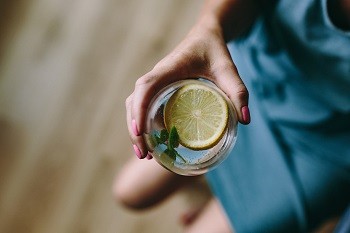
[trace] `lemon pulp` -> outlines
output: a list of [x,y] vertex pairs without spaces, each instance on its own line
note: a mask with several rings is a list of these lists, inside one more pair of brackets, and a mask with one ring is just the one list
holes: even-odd
[[228,107],[225,99],[215,90],[205,85],[197,84],[189,84],[180,88],[171,96],[164,109],[164,122],[168,131],[174,126],[176,127],[179,137],[180,144],[188,148],[196,150],[201,150],[208,149],[216,145],[224,135],[227,126],[228,118]]

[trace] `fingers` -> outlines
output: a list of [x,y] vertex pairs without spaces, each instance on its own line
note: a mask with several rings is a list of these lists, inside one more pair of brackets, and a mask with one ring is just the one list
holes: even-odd
[[250,114],[249,110],[248,103],[249,94],[247,89],[240,77],[236,68],[233,62],[229,59],[219,65],[213,69],[213,80],[220,89],[223,90],[232,102],[237,113],[238,119],[242,124],[250,124]]
[[126,115],[127,121],[127,125],[129,133],[130,138],[133,144],[133,148],[136,155],[139,159],[143,159],[143,158],[147,157],[148,152],[144,141],[142,135],[139,131],[137,127],[136,121],[132,118],[132,105],[134,97],[134,94],[131,94],[126,100],[125,104],[126,106],[126,111],[127,117]]
[[171,66],[157,66],[151,71],[137,80],[135,87],[131,109],[131,119],[135,120],[136,126],[140,134],[145,133],[145,126],[148,108],[153,97],[164,87],[168,85],[173,82],[178,81],[182,79],[191,78],[191,76],[187,75],[185,68],[181,64],[173,62]]
[[131,116],[135,123],[135,127],[139,130],[139,133],[144,133],[145,129],[145,122],[146,120],[148,107],[153,97],[157,92],[156,87],[154,87],[154,81],[155,83],[154,77],[149,74],[144,75],[144,76],[137,80],[135,86],[133,102],[131,107],[132,111],[132,116]]
[[137,80],[133,94],[128,97],[126,101],[127,117],[127,121],[128,129],[133,146],[136,156],[141,159],[146,158],[149,160],[152,159],[152,154],[148,152],[143,136],[142,136],[145,131],[145,126],[148,108],[152,99],[162,88],[171,83],[179,79],[179,77],[187,78],[182,73],[181,69],[176,69],[162,66],[152,70],[148,73]]
[[250,115],[248,105],[248,91],[241,79],[235,66],[231,59],[225,43],[219,38],[214,38],[212,43],[208,44],[204,44],[196,42],[194,47],[190,46],[181,47],[177,50],[166,57],[154,67],[154,69],[137,80],[133,94],[126,100],[127,116],[127,123],[130,136],[133,143],[133,148],[138,158],[142,159],[144,158],[151,159],[152,155],[148,153],[146,145],[142,135],[145,133],[145,126],[148,108],[153,97],[164,87],[173,82],[189,78],[200,77],[206,77],[215,83],[218,87],[224,91],[232,102],[237,113],[238,120],[243,124],[250,124]]

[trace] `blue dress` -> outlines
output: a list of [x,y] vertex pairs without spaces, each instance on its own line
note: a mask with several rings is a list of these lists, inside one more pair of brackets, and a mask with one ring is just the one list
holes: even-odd
[[247,126],[239,126],[237,143],[229,157],[219,167],[207,174],[208,181],[214,193],[221,203],[232,225],[236,232],[308,232],[329,218],[341,215],[350,201],[350,32],[345,32],[335,27],[330,21],[327,11],[327,0],[281,0],[270,1],[269,5],[263,8],[263,13],[246,35],[228,44],[231,54],[241,76],[249,91],[249,106],[251,113],[251,124]]

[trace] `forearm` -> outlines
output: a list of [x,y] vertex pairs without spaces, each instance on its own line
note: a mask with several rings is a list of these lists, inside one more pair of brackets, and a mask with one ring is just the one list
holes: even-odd
[[219,31],[223,34],[226,41],[232,38],[234,38],[240,35],[249,29],[249,28],[255,20],[258,14],[258,8],[254,0],[207,0],[201,12],[198,22],[198,24],[204,27],[208,27],[210,29]]

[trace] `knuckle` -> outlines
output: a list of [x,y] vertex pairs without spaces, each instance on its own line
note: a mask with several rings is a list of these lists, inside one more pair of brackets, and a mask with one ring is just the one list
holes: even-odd
[[142,112],[143,112],[147,111],[149,103],[144,101],[142,102],[141,103],[139,107]]
[[197,60],[193,58],[193,54],[191,57],[187,52],[181,51],[177,51],[179,52],[174,52],[169,55],[156,64],[152,71],[155,74],[157,74],[157,77],[162,76],[170,75],[172,74],[176,74],[180,76],[188,76],[190,67],[195,70],[197,69],[198,64]]
[[125,102],[125,106],[128,107],[132,101],[132,95],[130,95],[130,96],[126,98]]
[[141,77],[136,81],[135,85],[136,87],[143,86],[148,84],[152,81],[153,77],[154,76],[149,75],[145,75]]
[[157,63],[156,64],[153,68],[152,71],[157,70],[162,70],[162,69],[165,65],[167,62],[168,59],[169,61],[168,57],[166,57],[164,58]]
[[233,62],[229,60],[225,60],[223,61],[222,61],[217,64],[216,65],[214,69],[215,72],[220,73],[226,72],[229,71],[235,70],[235,67],[233,63],[231,63]]
[[246,87],[243,83],[241,83],[237,85],[235,89],[235,92],[239,100],[244,101],[248,100],[249,96],[249,93]]

